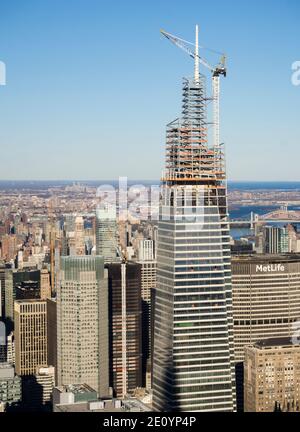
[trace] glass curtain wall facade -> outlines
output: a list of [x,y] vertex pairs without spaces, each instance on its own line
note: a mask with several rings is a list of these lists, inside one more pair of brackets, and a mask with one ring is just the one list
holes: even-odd
[[109,378],[108,349],[108,288],[104,270],[104,262],[103,257],[95,256],[69,256],[61,258],[61,271],[59,288],[57,294],[57,369],[58,385],[86,384],[95,389],[100,397],[108,396]]
[[104,263],[111,263],[117,261],[117,227],[116,210],[112,207],[105,208],[100,208],[96,210],[96,252],[98,256],[104,256]]
[[230,242],[227,203],[227,189],[222,146],[208,147],[206,108],[205,79],[201,74],[198,78],[183,81],[183,115],[181,120],[176,120],[167,127],[166,171],[162,179],[157,264],[158,268],[155,298],[154,326],[153,387],[153,406],[156,411],[170,412],[207,412],[212,411],[231,412],[236,410],[234,357],[232,309],[231,270]]

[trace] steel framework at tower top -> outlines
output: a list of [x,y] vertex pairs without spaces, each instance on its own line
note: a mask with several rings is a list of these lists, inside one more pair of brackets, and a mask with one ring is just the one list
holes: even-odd
[[[216,180],[223,181],[225,178],[224,155],[220,138],[220,75],[226,76],[227,72],[225,64],[227,59],[222,53],[219,64],[213,67],[199,55],[199,29],[196,25],[196,32],[195,45],[161,30],[162,34],[174,44],[183,50],[194,59],[194,81],[185,80],[183,91],[183,124],[173,122],[168,126],[167,137],[167,156],[166,165],[167,173],[164,180],[181,180],[185,181],[210,180]],[[200,72],[200,63],[212,73],[213,129],[213,145],[211,148],[208,144],[206,113],[206,107],[208,99],[205,93],[205,78]],[[194,45],[194,51],[189,47]]]

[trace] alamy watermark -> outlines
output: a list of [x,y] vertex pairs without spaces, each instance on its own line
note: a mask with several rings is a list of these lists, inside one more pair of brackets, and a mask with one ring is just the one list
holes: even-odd
[[6,64],[2,61],[0,61],[0,86],[5,86],[6,84]]
[[140,184],[128,186],[128,179],[123,177],[119,179],[118,187],[109,184],[101,185],[97,190],[97,213],[104,218],[116,218],[119,222],[134,221],[142,221],[149,220],[156,223],[158,220],[167,221],[172,221],[188,223],[196,223],[199,230],[204,223],[205,194],[206,190],[204,186],[198,186],[170,187],[161,187],[157,185],[149,185],[147,186]]
[[293,73],[292,74],[291,81],[294,86],[300,86],[300,61],[295,61],[292,65],[292,69]]

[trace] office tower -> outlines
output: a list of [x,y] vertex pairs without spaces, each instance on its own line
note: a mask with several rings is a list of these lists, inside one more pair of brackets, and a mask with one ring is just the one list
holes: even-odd
[[7,344],[6,331],[6,327],[3,321],[0,318],[0,363],[3,363],[7,361]]
[[62,230],[61,241],[61,256],[65,256],[69,255],[69,238],[71,232],[72,234],[75,230],[75,220],[74,215],[70,214],[65,214],[63,220]]
[[74,232],[75,230],[75,218],[73,214],[65,214],[64,217],[64,228],[66,232]]
[[56,299],[47,299],[47,353],[48,357],[47,360],[47,364],[53,366],[55,369],[55,380],[57,383],[57,304]]
[[34,375],[37,367],[47,365],[47,314],[46,301],[38,300],[21,300],[19,301],[15,301],[15,347],[16,373],[21,376]]
[[42,246],[43,234],[43,229],[39,226],[35,227],[34,226],[33,238],[34,236],[34,241],[35,245]]
[[117,397],[125,397],[126,394],[131,393],[142,384],[142,345],[141,322],[141,268],[140,264],[128,262],[129,263],[111,264],[108,265],[109,292],[109,312],[110,334],[110,377],[111,385]]
[[5,293],[4,297],[5,303],[5,321],[7,328],[7,333],[9,333],[13,330],[14,322],[14,301],[17,299],[35,299],[33,298],[40,299],[40,271],[35,269],[31,270],[32,269],[16,270],[8,268],[5,270],[4,281],[4,287]]
[[152,366],[151,362],[152,354],[151,356],[152,348],[152,329],[153,325],[152,302],[152,292],[156,289],[157,281],[157,262],[154,260],[150,261],[139,261],[141,268],[141,286],[142,308],[142,340],[143,362],[143,378],[146,378],[146,387],[151,388],[151,374]]
[[12,331],[7,337],[7,362],[12,365],[15,365],[15,347],[14,334]]
[[264,238],[265,243],[265,247],[264,252],[268,254],[278,254],[281,252],[280,249],[280,242],[281,232],[280,228],[276,227],[265,227],[264,232],[265,240]]
[[37,281],[23,281],[21,282],[16,284],[15,287],[15,296],[16,300],[31,299],[39,299],[41,298],[40,283]]
[[[128,245],[129,247],[128,234],[128,228],[129,224],[127,221],[127,223],[123,221],[119,221],[118,224],[118,234],[120,247],[123,252],[124,249],[125,251]],[[97,239],[97,236],[96,237]]]
[[139,241],[138,252],[138,260],[141,261],[153,261],[155,258],[155,254],[154,241],[152,240],[144,240],[144,239]]
[[255,239],[254,249],[255,253],[260,254],[260,255],[264,253],[265,249],[265,245],[264,234],[263,232],[258,232],[260,233],[256,234]]
[[76,219],[77,219],[76,215],[72,214],[64,215],[63,231],[62,246],[62,255],[64,256],[68,255],[72,256],[76,256],[78,251],[80,250],[80,245],[82,245],[83,226],[83,222],[79,216],[76,224]]
[[278,337],[291,337],[294,331],[295,323],[299,321],[300,313],[300,255],[264,255],[232,257],[232,280],[234,331],[235,363],[244,361],[244,347],[255,343],[260,340]]
[[60,283],[57,293],[57,370],[58,385],[87,384],[98,392],[99,396],[106,396],[108,392],[108,380],[109,376],[108,367],[108,293],[107,282],[105,278],[103,257],[94,256],[61,257],[61,270]]
[[245,347],[245,366],[244,379],[245,385],[244,389],[245,393],[245,412],[272,412],[276,411],[289,412],[300,412],[300,345],[293,342],[290,338],[276,338],[257,342],[254,346]]
[[[53,287],[51,283],[51,296],[55,296],[56,294],[59,283],[60,265],[60,258],[63,254],[61,252],[61,248],[59,244],[57,246],[56,244],[54,255],[54,282]],[[51,281],[51,276],[50,279]]]
[[159,227],[155,226],[153,228],[153,239],[155,248],[154,253],[155,253],[155,257],[157,256],[157,252],[158,236],[158,228]]
[[140,243],[144,241],[145,240],[144,235],[144,233],[140,227],[138,230],[136,230],[131,240],[131,243],[128,243],[132,245],[135,250],[138,250]]
[[153,368],[153,406],[156,411],[174,411],[179,412],[214,411],[231,412],[235,410],[235,381],[232,322],[230,240],[227,201],[226,176],[223,151],[219,141],[212,145],[208,144],[208,123],[206,115],[207,104],[205,77],[199,73],[198,54],[196,48],[195,75],[193,79],[183,79],[183,98],[182,119],[173,122],[167,126],[166,170],[162,179],[157,259],[157,287],[155,296],[154,343]]
[[45,300],[50,295],[51,297],[51,292],[49,275],[47,270],[26,269],[20,270],[13,270],[7,269],[6,271],[4,283],[6,310],[5,314],[8,318],[12,317],[13,307],[13,300],[23,300],[38,299]]
[[75,236],[74,240],[75,244],[75,254],[78,255],[85,255],[85,245],[84,226],[84,222],[82,217],[78,216],[77,216],[75,220]]
[[0,404],[3,403],[5,408],[17,405],[21,402],[21,378],[15,374],[14,368],[11,364],[7,363],[0,363]]
[[126,249],[126,251],[123,251],[123,257],[128,261],[132,261],[135,256],[135,251],[133,246],[128,246]]
[[288,224],[286,228],[288,239],[288,246],[289,252],[295,253],[299,253],[300,251],[300,235],[297,230],[297,226],[290,224]]
[[280,246],[280,253],[286,254],[287,253],[291,252],[289,238],[289,232],[287,227],[283,227],[281,231]]
[[18,269],[22,270],[24,267],[23,255],[23,251],[18,251],[17,256],[17,265],[16,265]]
[[5,265],[4,263],[0,263],[0,319],[3,319],[5,316]]
[[236,365],[237,401],[238,411],[242,411],[244,406],[244,381],[243,363],[245,346],[252,345],[258,341],[271,338],[292,336],[295,330],[295,326],[300,316],[300,255],[258,255],[254,256],[246,256],[232,257],[232,278],[234,333],[235,361]]
[[17,237],[14,235],[6,235],[1,238],[1,257],[7,262],[14,259],[16,257],[17,251]]
[[287,228],[286,228],[268,226],[264,228],[265,253],[269,254],[273,254],[288,253],[289,251],[289,247],[288,232]]
[[68,235],[67,240],[68,250],[67,248],[68,252],[67,254],[71,256],[76,256],[76,250],[75,233],[73,232],[69,232]]
[[156,289],[157,263],[154,259],[154,241],[145,240],[140,242],[139,250],[138,254],[139,258],[138,262],[141,266],[141,287],[142,309],[142,347],[143,359],[142,363],[143,377],[143,386],[150,388],[151,386],[151,371],[152,363],[151,365],[152,329],[153,323],[152,316],[153,318],[152,309],[152,291]]
[[68,242],[67,233],[64,228],[62,233],[61,244],[61,256],[67,256],[69,253],[68,246]]
[[14,306],[15,294],[13,276],[13,270],[11,269],[6,269],[5,272],[4,279],[5,277],[4,284],[4,288],[5,292],[4,296],[5,304],[5,321],[7,329],[8,333],[9,332],[13,329],[14,315]]
[[51,290],[50,279],[50,275],[47,269],[42,269],[40,272],[40,298],[43,300],[47,300],[45,299],[51,298]]
[[132,224],[128,221],[126,222],[126,226],[127,236],[126,234],[127,244],[128,246],[131,245],[132,239]]
[[233,240],[231,243],[231,252],[232,256],[235,255],[249,255],[253,253],[254,253],[253,244],[253,243],[247,240]]
[[104,262],[107,263],[116,262],[117,256],[117,230],[116,209],[112,206],[105,206],[96,210],[96,254],[104,257]]

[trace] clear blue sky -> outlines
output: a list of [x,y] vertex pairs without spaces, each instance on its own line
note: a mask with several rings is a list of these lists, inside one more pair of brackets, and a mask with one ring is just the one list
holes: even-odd
[[180,115],[182,76],[191,76],[193,68],[192,60],[160,36],[160,27],[189,40],[194,39],[194,24],[201,25],[200,41],[203,45],[225,51],[229,58],[229,76],[222,84],[222,140],[226,142],[228,174],[231,180],[300,180],[300,88],[291,85],[291,64],[300,58],[300,0],[216,0],[212,2],[197,0],[110,0],[0,0],[0,59],[7,64],[7,87],[0,87],[0,109],[1,179],[110,179],[125,175],[132,179],[158,179],[164,164],[165,125]]

